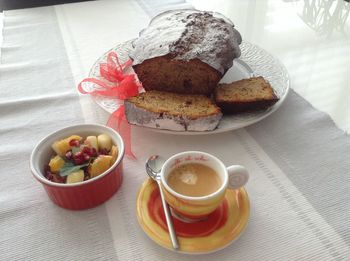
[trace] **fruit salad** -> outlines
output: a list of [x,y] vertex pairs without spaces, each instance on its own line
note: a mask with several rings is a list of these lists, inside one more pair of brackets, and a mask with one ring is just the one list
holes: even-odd
[[83,137],[77,135],[73,135],[64,139],[56,141],[51,146],[55,154],[50,160],[47,166],[45,166],[45,177],[52,182],[61,183],[75,183],[84,181],[96,177],[104,172],[112,166],[118,157],[118,150],[117,146],[113,144],[112,139],[107,134],[102,134],[97,136],[89,136],[84,139]]

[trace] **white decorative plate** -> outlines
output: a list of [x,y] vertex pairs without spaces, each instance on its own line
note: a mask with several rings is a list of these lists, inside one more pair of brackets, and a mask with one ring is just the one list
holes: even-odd
[[[212,131],[199,132],[187,131],[175,131],[159,129],[147,128],[147,129],[159,132],[182,135],[198,135],[219,133],[242,128],[257,122],[263,119],[279,108],[284,101],[288,93],[290,83],[288,74],[284,66],[274,57],[266,51],[255,45],[245,41],[240,45],[241,51],[241,57],[235,60],[233,65],[224,76],[221,82],[230,82],[255,76],[262,76],[269,81],[279,99],[277,103],[265,110],[256,112],[242,113],[234,115],[224,115],[216,129]],[[107,52],[98,59],[90,70],[89,77],[100,78],[99,71],[99,64],[106,61],[107,55],[111,50],[117,53],[121,63],[129,59],[128,55],[132,49],[131,40],[120,44]],[[124,102],[115,98],[98,96],[94,96],[93,99],[97,104],[105,110],[110,113],[114,112]],[[87,88],[99,88],[91,83]],[[131,67],[126,73],[134,73]],[[147,127],[134,126],[140,128],[145,128]]]

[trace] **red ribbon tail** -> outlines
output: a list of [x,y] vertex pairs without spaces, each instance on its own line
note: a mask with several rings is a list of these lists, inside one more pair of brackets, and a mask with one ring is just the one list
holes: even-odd
[[112,113],[108,120],[107,125],[107,126],[112,128],[116,130],[121,136],[125,144],[125,152],[127,156],[134,160],[136,159],[136,156],[133,154],[131,146],[131,127],[129,123],[127,122],[125,114],[125,109],[124,104],[117,109],[117,110]]
[[[130,59],[121,64],[118,57],[117,53],[111,51],[107,56],[107,63],[100,63],[100,78],[86,78],[80,82],[77,88],[80,93],[85,94],[89,94],[93,96],[106,96],[123,100],[136,95],[139,93],[140,84],[135,80],[135,75],[124,73],[124,70],[128,67],[132,65],[132,60]],[[108,120],[107,125],[108,126],[116,130],[121,136],[125,144],[125,154],[132,159],[136,159],[136,158],[132,151],[131,144],[131,127],[126,118],[124,105],[118,108],[117,110],[112,113]],[[84,87],[92,87],[84,84],[89,83],[99,87],[92,89],[90,88],[84,89]],[[102,76],[103,80],[100,79]],[[106,81],[110,83],[109,85]]]

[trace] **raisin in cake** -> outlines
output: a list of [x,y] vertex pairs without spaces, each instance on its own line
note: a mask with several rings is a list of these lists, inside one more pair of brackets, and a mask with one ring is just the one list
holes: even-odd
[[211,99],[203,95],[187,95],[154,90],[142,93],[137,96],[125,100],[125,112],[128,122],[132,124],[154,128],[165,129],[177,131],[209,131],[216,128],[222,116],[222,114],[220,110]]
[[240,33],[234,28],[234,24],[228,19],[219,13],[199,11],[192,9],[183,9],[164,12],[153,18],[148,27],[141,32],[139,37],[133,43],[133,49],[129,55],[133,60],[133,68],[146,91],[149,90],[159,90],[179,93],[196,94],[203,94],[208,95],[212,93],[220,80],[227,70],[232,66],[234,58],[240,57],[241,52],[239,46],[242,40]]
[[271,106],[277,102],[278,98],[274,92],[270,84],[264,78],[260,76],[242,80],[227,84],[220,84],[215,91],[214,95],[216,104],[221,108],[224,114],[234,113],[248,111],[265,109]]

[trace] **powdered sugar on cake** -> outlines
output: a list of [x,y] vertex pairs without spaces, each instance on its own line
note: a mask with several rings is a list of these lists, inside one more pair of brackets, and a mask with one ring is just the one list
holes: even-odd
[[140,33],[140,37],[133,42],[134,50],[130,55],[134,61],[133,64],[137,65],[148,59],[165,55],[170,55],[173,59],[186,60],[198,59],[212,67],[223,74],[232,66],[233,59],[239,57],[241,53],[239,46],[242,40],[241,36],[231,21],[220,14],[212,12],[206,12],[189,9],[184,10],[176,10],[165,12],[153,18],[149,26]]

